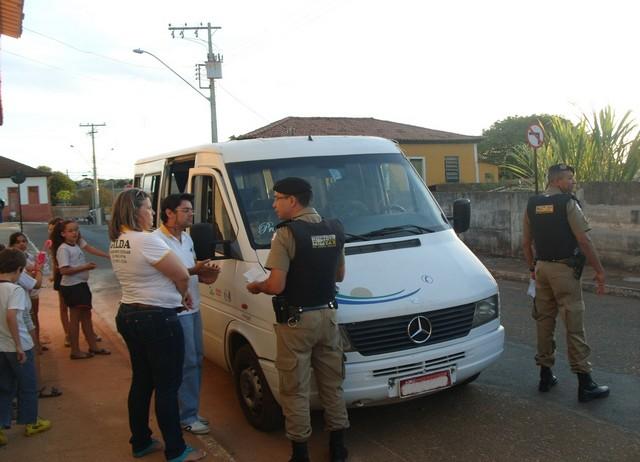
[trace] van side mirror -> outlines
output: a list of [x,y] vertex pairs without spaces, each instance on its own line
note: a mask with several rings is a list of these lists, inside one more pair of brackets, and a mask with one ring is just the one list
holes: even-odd
[[[209,259],[216,260],[227,259],[231,258],[231,241],[227,240],[216,240],[217,233],[214,229],[214,225],[210,223],[198,223],[192,225],[190,234],[194,244],[194,250],[197,260],[204,260]],[[217,250],[221,247],[221,252]],[[217,255],[217,253],[222,253],[222,255]]]
[[453,208],[453,227],[455,232],[459,234],[464,232],[468,230],[470,225],[470,200],[466,198],[462,198],[454,201]]

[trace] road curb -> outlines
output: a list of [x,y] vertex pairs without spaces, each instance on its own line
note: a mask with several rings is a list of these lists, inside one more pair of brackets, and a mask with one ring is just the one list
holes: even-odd
[[[611,295],[634,298],[640,299],[640,289],[621,286],[605,285],[606,294]],[[530,277],[526,274],[509,271],[490,269],[490,271],[496,280],[497,279],[508,280],[528,283]],[[583,281],[582,286],[583,290],[594,293],[596,292],[596,286],[593,282]]]

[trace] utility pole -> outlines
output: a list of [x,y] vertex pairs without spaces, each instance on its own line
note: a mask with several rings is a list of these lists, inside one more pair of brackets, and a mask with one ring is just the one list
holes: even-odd
[[[188,26],[185,22],[185,26],[172,26],[170,23],[168,28],[171,32],[172,37],[175,38],[175,32],[179,31],[180,38],[184,38],[184,32],[193,30],[197,38],[200,30],[206,30],[208,38],[208,47],[207,60],[204,64],[209,85],[207,88],[200,85],[200,89],[210,89],[210,95],[208,99],[210,103],[211,121],[211,128],[212,142],[218,142],[217,127],[216,105],[215,98],[215,79],[222,79],[222,74],[221,67],[223,59],[222,54],[213,54],[212,37],[213,31],[221,29],[221,26],[212,26],[210,22],[205,26],[201,22],[199,26]],[[198,63],[197,68],[197,76],[200,83],[200,70],[203,65]]]
[[91,127],[91,130],[87,133],[91,136],[92,142],[92,151],[93,169],[94,191],[94,209],[96,217],[96,225],[102,225],[102,215],[100,206],[99,191],[96,163],[95,150],[95,135],[97,132],[94,127],[99,127],[106,126],[105,122],[101,124],[88,123],[86,124],[80,124],[79,127]]

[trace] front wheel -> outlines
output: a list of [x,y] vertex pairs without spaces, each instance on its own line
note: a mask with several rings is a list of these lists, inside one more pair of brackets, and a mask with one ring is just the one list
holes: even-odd
[[236,392],[242,411],[251,425],[262,431],[272,431],[281,428],[283,423],[283,417],[281,409],[274,397],[264,376],[257,358],[251,346],[247,344],[242,346],[237,352],[233,361],[233,375]]
[[469,377],[461,382],[455,384],[456,387],[462,387],[467,385],[471,383],[477,379],[480,375],[480,372]]

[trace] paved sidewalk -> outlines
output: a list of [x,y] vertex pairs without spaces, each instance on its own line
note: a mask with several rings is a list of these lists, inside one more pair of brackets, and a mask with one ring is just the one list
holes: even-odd
[[[103,339],[100,345],[112,351],[110,356],[98,356],[85,360],[69,360],[69,349],[63,346],[64,337],[59,319],[57,296],[52,289],[46,288],[41,291],[40,317],[42,336],[51,341],[47,345],[50,350],[41,354],[42,385],[55,386],[63,392],[60,397],[39,399],[39,412],[41,416],[52,421],[52,428],[47,432],[27,438],[23,435],[24,427],[15,425],[5,432],[9,440],[8,446],[0,447],[0,460],[10,462],[68,462],[83,461],[106,462],[133,460],[128,442],[129,436],[127,408],[126,403],[131,374],[127,349],[118,335],[98,313],[113,313],[120,296],[119,289],[101,290],[94,294],[94,328]],[[199,448],[205,448],[209,454],[204,461],[229,461],[233,459],[211,438],[185,434],[186,443]],[[161,439],[153,411],[150,420],[154,436]],[[166,460],[161,452],[143,458],[149,462]],[[88,348],[81,335],[81,348]]]

